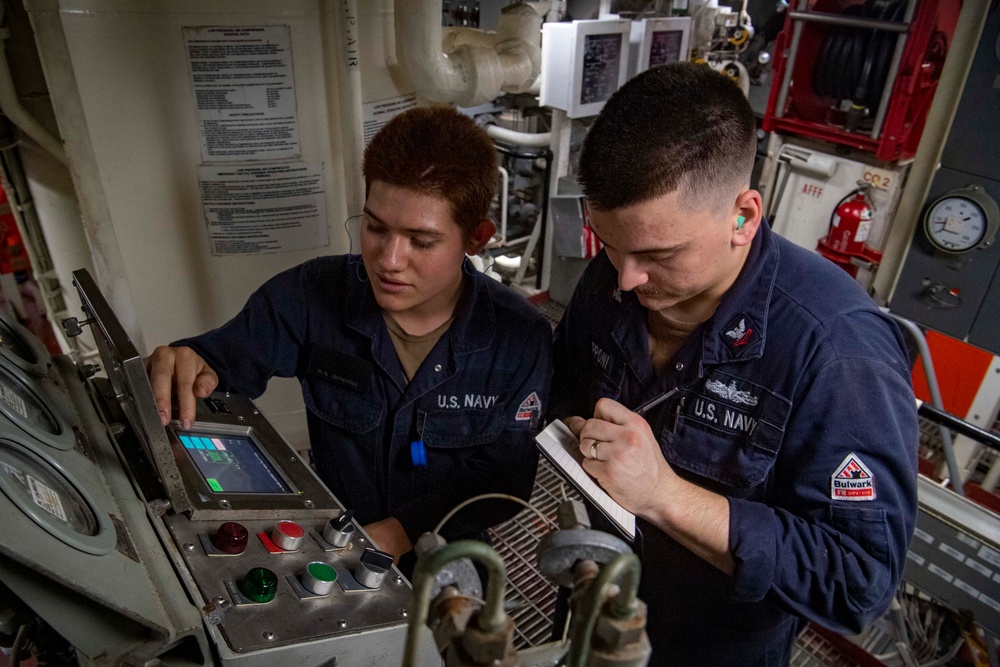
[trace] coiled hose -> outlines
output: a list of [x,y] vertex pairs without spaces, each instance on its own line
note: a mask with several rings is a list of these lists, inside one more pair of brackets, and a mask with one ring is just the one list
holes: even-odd
[[[876,110],[883,95],[892,56],[898,34],[890,31],[838,26],[829,29],[823,41],[815,62],[812,74],[812,88],[818,96],[850,101],[856,109]],[[846,9],[842,14],[854,17],[890,21],[902,21],[906,7],[906,0],[868,0],[862,4],[854,5]]]

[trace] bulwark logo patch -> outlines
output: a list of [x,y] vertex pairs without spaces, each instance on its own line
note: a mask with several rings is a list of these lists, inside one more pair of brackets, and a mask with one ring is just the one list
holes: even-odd
[[850,453],[837,468],[831,477],[831,498],[835,500],[856,501],[869,501],[875,499],[874,479],[870,470],[855,453]]
[[530,421],[530,428],[535,428],[540,419],[541,405],[536,392],[531,392],[522,402],[518,408],[515,416],[515,420],[520,421]]

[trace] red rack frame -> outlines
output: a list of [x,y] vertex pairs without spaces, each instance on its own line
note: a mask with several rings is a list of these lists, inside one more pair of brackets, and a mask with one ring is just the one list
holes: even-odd
[[[789,45],[796,20],[789,13],[783,31],[776,40],[773,63],[774,75],[763,125],[764,129],[811,137],[873,153],[878,159],[893,162],[911,159],[915,154],[947,51],[931,50],[933,36],[939,32],[950,46],[961,7],[961,0],[920,0],[906,33],[906,42],[895,79],[891,86],[890,101],[879,136],[873,139],[870,132],[848,131],[843,128],[847,113],[835,108],[837,99],[816,96],[811,87],[812,72],[824,35],[835,26],[805,21],[781,118],[775,113],[789,58]],[[856,0],[815,0],[809,3],[809,12],[840,14],[848,7],[863,3]]]

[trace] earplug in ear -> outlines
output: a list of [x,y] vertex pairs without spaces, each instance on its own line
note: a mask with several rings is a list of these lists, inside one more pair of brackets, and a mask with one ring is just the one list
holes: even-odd
[[737,216],[737,230],[741,229],[741,228],[745,222],[745,216],[741,215]]

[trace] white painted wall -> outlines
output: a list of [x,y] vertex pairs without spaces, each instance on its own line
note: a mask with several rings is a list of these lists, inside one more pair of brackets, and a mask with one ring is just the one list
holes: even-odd
[[[350,179],[360,173],[361,164],[343,164],[344,128],[340,127],[342,43],[337,39],[335,13],[343,11],[344,2],[305,0],[221,0],[210,2],[199,0],[27,0],[26,5],[34,27],[53,102],[70,158],[98,280],[141,350],[216,327],[235,314],[258,284],[280,271],[317,255],[347,252],[348,243],[343,224],[349,214],[345,196],[345,168]],[[323,164],[331,244],[327,248],[265,255],[212,257],[209,250],[197,174],[201,161],[198,126],[183,33],[184,26],[286,25],[290,28],[302,161]],[[358,34],[362,57],[363,102],[385,99],[410,91],[385,68],[386,30],[392,31],[391,0],[361,0],[359,4]],[[295,381],[275,382],[260,402],[265,413],[295,447],[305,446],[304,411]]]

